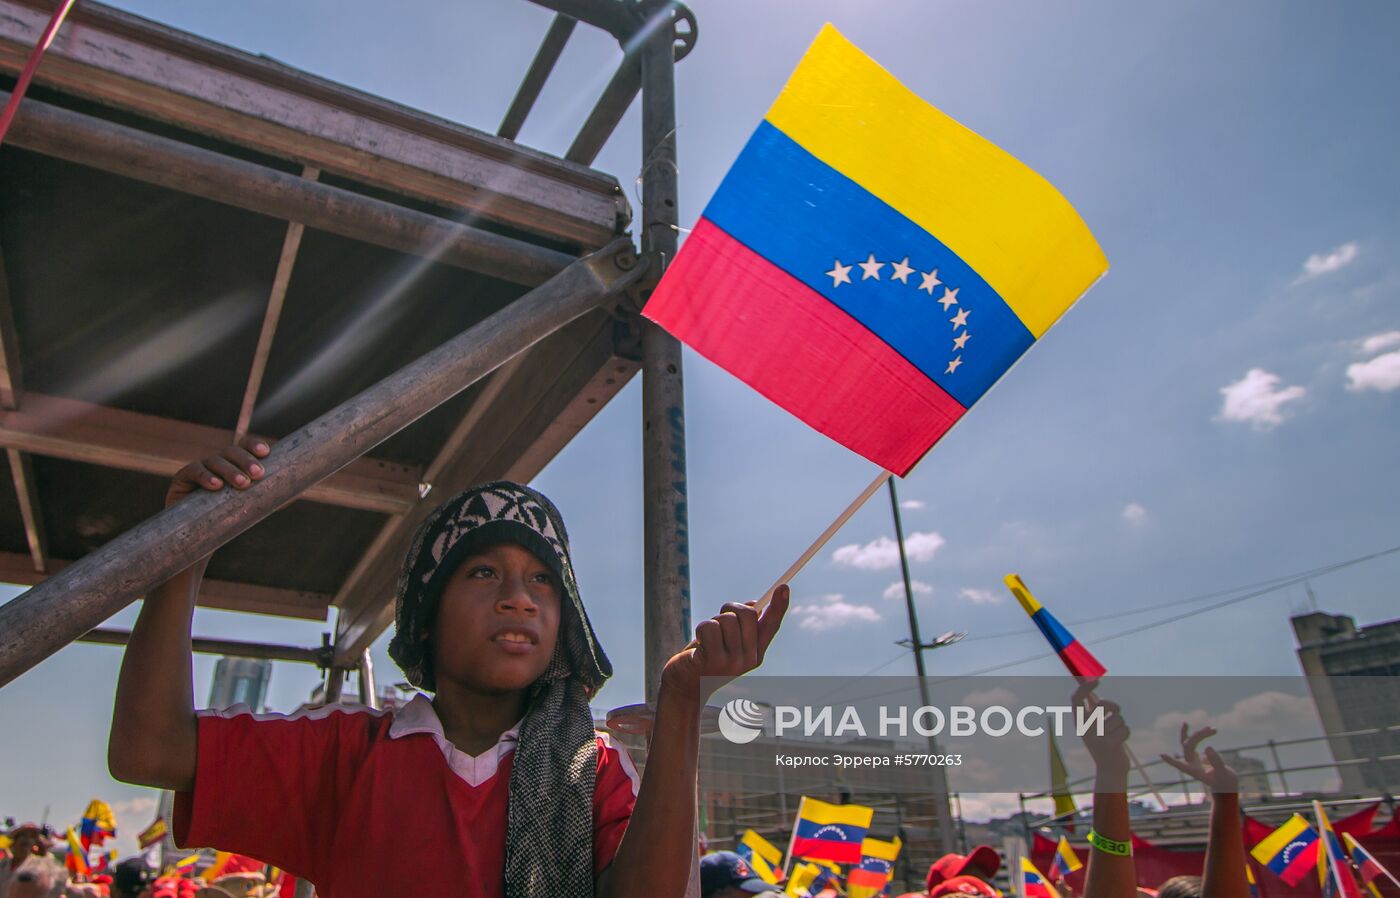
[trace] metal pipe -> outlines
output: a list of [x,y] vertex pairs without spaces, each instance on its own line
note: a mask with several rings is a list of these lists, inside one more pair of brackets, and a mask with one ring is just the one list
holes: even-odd
[[641,67],[636,54],[630,53],[626,55],[596,103],[565,155],[566,160],[590,166],[627,111],[641,88]]
[[[927,682],[927,674],[923,654],[925,647],[920,634],[904,540],[897,490],[894,477],[890,477],[887,481],[896,533],[904,587],[907,612],[910,628],[922,707],[931,705]],[[944,854],[954,852],[955,846],[949,799],[949,789],[946,770],[942,765],[933,765],[935,785],[934,797],[939,817],[938,823],[940,847]],[[929,754],[938,754],[936,740],[931,734],[928,738]]]
[[577,20],[565,14],[558,14],[553,21],[498,130],[498,136],[514,141],[528,115],[539,96],[545,83],[561,55],[569,38],[577,24]]
[[639,22],[632,10],[632,4],[611,0],[531,0],[536,4],[604,30],[611,34],[620,42],[624,42],[636,32]]
[[324,705],[337,704],[341,702],[347,669],[332,666],[327,668],[324,692]]
[[264,463],[268,474],[250,490],[200,491],[115,539],[0,608],[0,687],[7,683],[140,596],[241,533],[524,350],[606,301],[638,278],[643,271],[627,238],[621,238],[567,268],[556,277],[277,443]]
[[[664,663],[689,641],[691,628],[688,525],[682,363],[680,342],[655,325],[644,321],[642,338],[645,643],[646,699],[654,707]],[[670,261],[678,246],[677,171],[676,163],[673,34],[670,26],[655,29],[640,52],[643,89],[642,241],[643,251]]]
[[[301,223],[305,226],[526,285],[539,285],[575,260],[569,255],[305,178],[88,115],[30,100],[23,105],[8,140],[14,146],[272,217]],[[0,91],[0,103],[9,95]]]
[[[303,663],[321,665],[328,654],[323,649],[196,637],[192,639],[193,651],[199,653]],[[128,643],[131,632],[108,628],[96,628],[78,637],[76,641],[85,643],[123,646]]]
[[362,653],[358,668],[359,690],[361,704],[376,711],[379,707],[374,674],[372,657],[369,648],[365,648]]

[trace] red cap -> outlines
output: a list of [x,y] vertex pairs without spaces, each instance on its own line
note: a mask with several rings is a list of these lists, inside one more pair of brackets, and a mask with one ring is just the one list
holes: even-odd
[[934,887],[946,881],[969,874],[987,879],[991,879],[1001,867],[1000,855],[990,845],[978,845],[966,856],[954,853],[946,854],[932,864],[926,876],[926,888],[931,894]]
[[929,894],[930,898],[954,898],[954,896],[980,896],[980,898],[1001,898],[1001,893],[991,885],[974,875],[958,875],[950,878],[931,888]]

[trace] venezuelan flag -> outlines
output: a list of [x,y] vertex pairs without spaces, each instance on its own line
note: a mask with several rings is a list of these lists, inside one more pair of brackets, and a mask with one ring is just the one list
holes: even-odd
[[1342,836],[1353,860],[1357,866],[1363,881],[1369,886],[1380,876],[1385,876],[1400,888],[1400,881],[1392,874],[1367,850],[1349,833],[1343,833]]
[[1065,825],[1070,831],[1074,831],[1074,818],[1077,813],[1077,806],[1073,794],[1069,791],[1067,770],[1060,753],[1053,732],[1047,730],[1049,744],[1051,789],[1054,802],[1055,817],[1066,819]]
[[138,835],[139,846],[144,849],[160,841],[166,836],[168,829],[163,817],[157,817],[155,821]]
[[1280,877],[1287,884],[1295,887],[1302,881],[1308,870],[1316,866],[1319,846],[1319,835],[1303,817],[1295,813],[1291,818],[1254,846],[1250,854],[1261,864]]
[[811,863],[798,863],[790,875],[785,890],[785,894],[794,898],[802,898],[808,894],[808,888],[822,871],[821,867]]
[[861,857],[858,866],[852,868],[847,876],[847,887],[850,898],[872,898],[883,890],[892,877],[893,867],[902,846],[902,840],[897,837],[890,841],[867,838],[862,842]]
[[1059,840],[1050,870],[1051,878],[1063,880],[1066,876],[1082,868],[1083,864],[1079,860],[1066,838],[1062,835]]
[[1009,573],[1003,580],[1058,655],[1071,674],[1077,678],[1089,678],[1100,677],[1108,671],[1048,610],[1041,605],[1029,591],[1018,575]]
[[763,880],[771,884],[777,884],[780,878],[778,871],[782,861],[782,852],[753,830],[749,829],[742,834],[736,846],[736,853],[743,857]]
[[1027,857],[1021,857],[1022,881],[1022,898],[1060,898],[1059,893],[1039,871]]
[[645,316],[816,429],[896,474],[904,475],[1034,342],[1105,272],[1108,264],[1090,232],[1069,203],[1034,171],[925,102],[827,24],[820,33],[723,181],[643,311]]
[[1344,896],[1344,898],[1360,898],[1360,891],[1349,865],[1347,856],[1341,840],[1333,828],[1328,817],[1319,801],[1313,800],[1313,806],[1316,819],[1322,835],[1323,848],[1318,852],[1317,867],[1323,896]]
[[1257,882],[1252,871],[1252,867],[1247,860],[1245,864],[1248,890],[1251,898],[1260,898],[1260,893]]
[[108,838],[116,835],[116,827],[113,811],[107,803],[98,799],[92,799],[87,807],[80,822],[80,836],[83,846],[88,847],[94,845],[101,846]]
[[873,816],[873,808],[856,805],[835,805],[803,796],[800,803],[789,855],[794,858],[821,859],[843,864],[859,864],[861,857],[861,848]]
[[79,833],[71,826],[67,831],[66,837],[68,849],[64,864],[70,873],[76,876],[87,876],[91,874],[91,870],[86,850],[81,841]]

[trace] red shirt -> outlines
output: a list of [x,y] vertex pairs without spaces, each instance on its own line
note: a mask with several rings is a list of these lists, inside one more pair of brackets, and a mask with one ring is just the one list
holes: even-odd
[[[336,704],[292,715],[254,715],[244,706],[199,714],[197,764],[194,789],[176,794],[172,833],[178,845],[211,847],[256,857],[316,884],[319,898],[343,898],[447,894],[493,898],[504,895],[504,862],[510,773],[518,727],[506,732],[494,747],[477,756],[466,755],[448,743],[429,698],[420,694],[396,713]],[[639,777],[624,747],[599,732],[594,800],[594,876],[611,864],[635,804]]]

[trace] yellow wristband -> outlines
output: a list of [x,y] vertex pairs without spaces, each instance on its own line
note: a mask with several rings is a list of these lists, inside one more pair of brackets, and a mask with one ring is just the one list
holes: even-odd
[[1091,829],[1087,838],[1090,845],[1107,854],[1122,857],[1132,857],[1131,841],[1118,841],[1110,839],[1096,832]]

